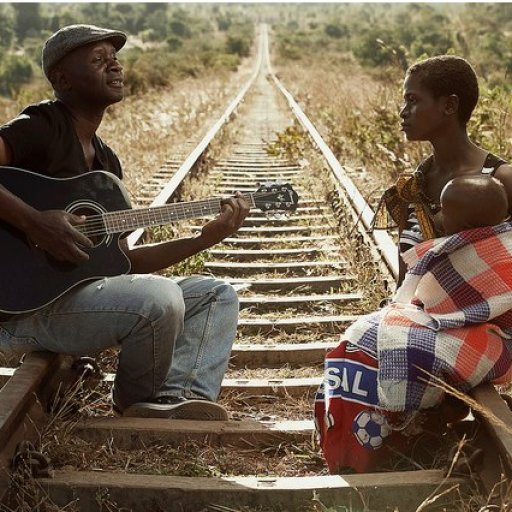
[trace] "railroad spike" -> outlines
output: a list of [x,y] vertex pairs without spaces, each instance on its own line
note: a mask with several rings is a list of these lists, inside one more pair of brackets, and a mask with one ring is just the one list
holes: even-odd
[[49,458],[41,452],[29,441],[23,440],[17,446],[15,453],[11,462],[11,470],[14,472],[21,472],[26,475],[36,478],[45,477],[51,477],[51,463]]

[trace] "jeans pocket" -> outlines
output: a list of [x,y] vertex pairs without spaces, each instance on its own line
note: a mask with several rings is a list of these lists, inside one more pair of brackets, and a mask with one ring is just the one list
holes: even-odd
[[16,353],[24,353],[43,349],[38,343],[35,338],[31,337],[16,336],[0,325],[0,351],[7,353],[11,352]]

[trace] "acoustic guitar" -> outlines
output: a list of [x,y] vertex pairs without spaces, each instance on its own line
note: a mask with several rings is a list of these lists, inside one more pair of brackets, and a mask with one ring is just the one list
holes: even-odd
[[[36,310],[48,304],[82,282],[128,273],[130,269],[130,262],[119,246],[119,240],[122,234],[140,228],[169,224],[181,220],[208,216],[220,212],[222,198],[212,198],[188,202],[171,203],[161,206],[138,209],[131,209],[127,193],[121,181],[110,172],[94,171],[70,178],[60,179],[47,177],[36,173],[11,167],[1,167],[0,172],[0,184],[37,210],[58,209],[87,217],[86,222],[76,228],[93,241],[95,247],[87,249],[90,258],[87,262],[76,264],[58,261],[36,246],[19,230],[0,220],[0,313],[22,313]],[[254,193],[243,194],[249,204],[264,211],[290,211],[297,208],[298,195],[289,184],[272,183],[260,186]]]

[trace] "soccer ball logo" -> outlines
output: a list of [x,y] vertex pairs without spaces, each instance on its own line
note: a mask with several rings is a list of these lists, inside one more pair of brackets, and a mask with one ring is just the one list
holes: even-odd
[[385,438],[391,433],[391,429],[385,417],[374,411],[370,412],[366,411],[362,411],[355,416],[352,425],[352,430],[359,444],[365,448],[375,450],[381,447]]

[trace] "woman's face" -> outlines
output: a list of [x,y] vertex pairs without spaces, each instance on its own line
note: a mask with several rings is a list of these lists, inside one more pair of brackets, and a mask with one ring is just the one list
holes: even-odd
[[401,122],[401,129],[405,134],[408,141],[431,141],[441,134],[446,122],[445,110],[446,102],[446,97],[435,98],[430,91],[421,84],[421,75],[418,73],[407,76],[404,83],[403,94],[404,102],[400,112]]

